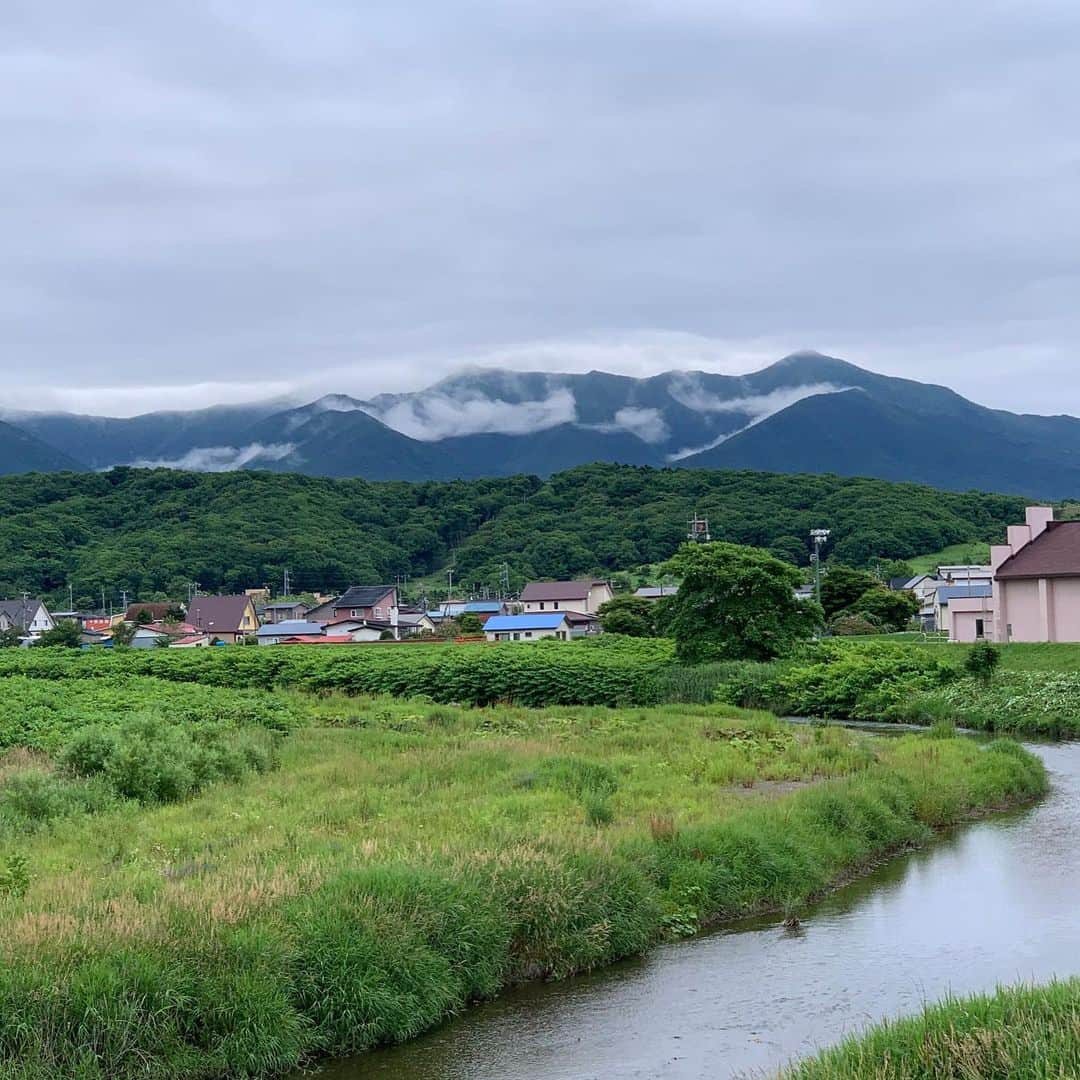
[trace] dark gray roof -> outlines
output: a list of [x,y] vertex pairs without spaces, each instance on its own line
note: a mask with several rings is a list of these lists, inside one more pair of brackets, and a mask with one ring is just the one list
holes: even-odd
[[378,603],[390,592],[396,587],[392,585],[377,585],[373,586],[352,586],[332,603],[334,608],[360,608],[373,606]]
[[31,598],[26,600],[20,599],[0,601],[0,614],[6,615],[15,627],[25,630],[29,628],[30,624],[42,605],[41,601]]
[[204,632],[239,633],[241,620],[252,599],[246,595],[196,597],[191,603],[187,612],[186,621]]

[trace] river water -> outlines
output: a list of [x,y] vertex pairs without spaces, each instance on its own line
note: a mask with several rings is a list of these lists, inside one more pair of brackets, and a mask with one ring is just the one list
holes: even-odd
[[893,861],[806,910],[801,931],[785,931],[775,917],[727,925],[723,930],[657,949],[646,957],[563,982],[524,987],[480,1006],[411,1043],[329,1066],[318,1074],[321,1080],[604,1080],[657,1077],[690,1080],[772,1076],[785,1063],[830,1044],[880,1018],[916,1012],[925,1002],[1014,982],[1080,974],[1080,743],[1033,747],[1051,770],[1052,793],[1037,806],[957,829],[928,848]]

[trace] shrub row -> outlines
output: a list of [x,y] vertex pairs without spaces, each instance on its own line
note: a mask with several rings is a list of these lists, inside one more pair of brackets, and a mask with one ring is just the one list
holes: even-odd
[[[286,700],[251,690],[233,690],[218,686],[180,685],[161,678],[117,673],[115,666],[101,669],[98,677],[57,679],[52,675],[38,673],[31,663],[26,674],[0,677],[0,750],[17,745],[53,752],[59,749],[75,731],[89,724],[115,725],[131,715],[152,712],[178,725],[256,727],[288,732],[302,721],[297,709]],[[98,669],[76,666],[67,669],[69,673]]]
[[398,645],[330,649],[322,647],[228,648],[189,650],[128,650],[94,653],[57,650],[0,650],[0,673],[48,680],[95,679],[115,673],[148,675],[158,679],[220,687],[267,689],[283,687],[312,691],[340,691],[350,694],[389,694],[397,696],[426,696],[435,701],[482,705],[505,701],[525,705],[650,704],[658,699],[657,675],[671,662],[672,648],[669,642],[623,638],[606,642],[541,642],[492,646]]

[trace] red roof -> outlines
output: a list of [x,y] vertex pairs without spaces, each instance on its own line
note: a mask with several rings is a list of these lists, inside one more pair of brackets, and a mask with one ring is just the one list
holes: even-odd
[[1080,576],[1080,521],[1049,522],[1046,530],[1003,563],[996,572],[995,578],[1006,580]]

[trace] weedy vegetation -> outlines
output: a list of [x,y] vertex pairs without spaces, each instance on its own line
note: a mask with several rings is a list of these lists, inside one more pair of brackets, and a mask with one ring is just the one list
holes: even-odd
[[[274,662],[320,669],[322,658],[245,659],[270,650],[234,650],[240,661],[180,661],[225,680],[255,665],[239,689],[166,679],[156,650],[126,693],[116,661],[63,661],[53,675],[9,674],[36,704],[32,723],[9,705],[7,749],[0,765],[0,1078],[260,1077],[280,1073],[328,1054],[343,1054],[410,1038],[448,1015],[517,982],[589,970],[722,919],[769,908],[791,914],[809,897],[881,857],[970,814],[1039,795],[1046,783],[1040,761],[1013,743],[913,736],[885,740],[825,725],[792,725],[726,705],[475,707],[415,698],[346,694],[334,688],[253,689]],[[193,692],[212,715],[176,714],[174,693]],[[33,695],[60,688],[55,715]]]

